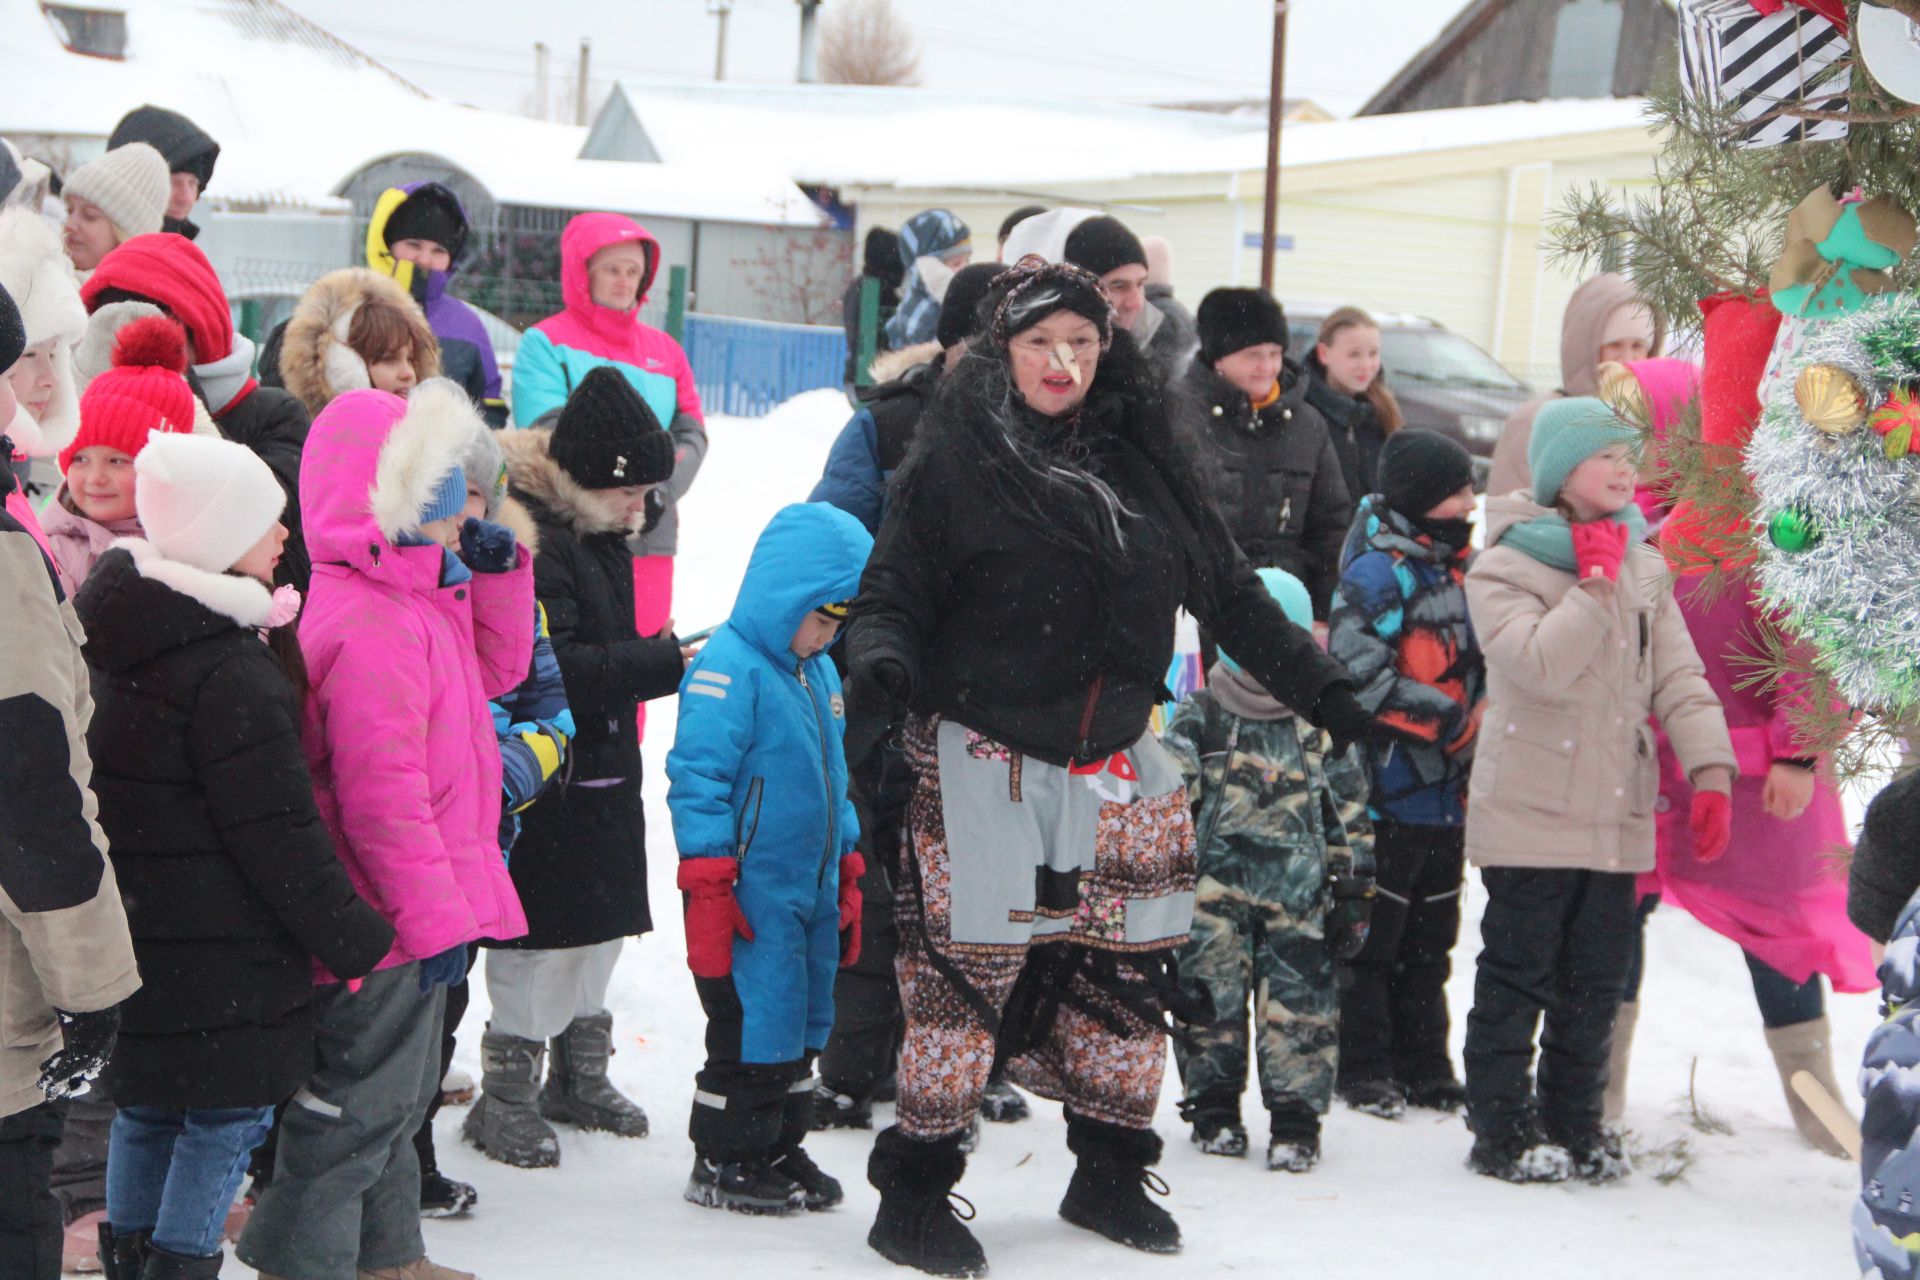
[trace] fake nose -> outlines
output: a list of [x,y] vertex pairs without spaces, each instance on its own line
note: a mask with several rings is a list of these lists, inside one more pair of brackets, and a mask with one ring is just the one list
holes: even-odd
[[1077,359],[1068,344],[1062,342],[1057,344],[1050,354],[1050,367],[1057,371],[1068,373],[1076,386],[1081,384],[1083,377]]

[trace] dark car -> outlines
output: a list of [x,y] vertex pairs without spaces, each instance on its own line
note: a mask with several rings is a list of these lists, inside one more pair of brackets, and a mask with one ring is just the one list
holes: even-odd
[[[1492,454],[1508,416],[1533,395],[1531,389],[1471,341],[1432,320],[1410,315],[1370,312],[1380,326],[1383,374],[1398,399],[1408,426],[1432,429],[1456,439],[1475,456],[1476,475],[1484,479]],[[1292,359],[1303,360],[1312,353],[1321,325],[1335,307],[1308,303],[1286,305]]]

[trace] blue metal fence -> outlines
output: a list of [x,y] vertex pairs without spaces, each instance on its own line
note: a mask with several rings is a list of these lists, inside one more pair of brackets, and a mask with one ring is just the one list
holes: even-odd
[[687,314],[682,342],[691,364],[704,409],[710,413],[749,417],[765,415],[780,403],[806,390],[842,386],[847,350],[842,329]]

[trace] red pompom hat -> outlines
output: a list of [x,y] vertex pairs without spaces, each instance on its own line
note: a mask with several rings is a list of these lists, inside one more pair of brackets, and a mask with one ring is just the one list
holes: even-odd
[[160,317],[145,317],[122,327],[117,336],[111,367],[92,381],[80,398],[80,427],[73,441],[59,454],[58,461],[63,474],[77,453],[90,447],[109,447],[137,457],[153,431],[191,433],[195,422],[193,394],[186,380],[185,334],[177,323]]

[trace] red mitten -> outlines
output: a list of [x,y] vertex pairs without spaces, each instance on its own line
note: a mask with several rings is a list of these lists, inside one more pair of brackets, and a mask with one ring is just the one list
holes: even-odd
[[1610,581],[1616,580],[1628,551],[1631,535],[1628,525],[1608,519],[1602,519],[1571,525],[1571,536],[1576,566],[1576,573],[1579,578],[1602,577]]
[[699,978],[723,978],[731,972],[731,948],[736,934],[752,942],[754,935],[735,898],[734,887],[738,872],[738,860],[729,856],[687,857],[680,862],[676,885],[685,893],[685,927],[689,969]]
[[1693,797],[1689,826],[1693,840],[1694,856],[1701,864],[1712,863],[1722,856],[1730,840],[1731,805],[1729,796],[1718,791],[1696,790]]
[[844,937],[840,967],[849,969],[857,962],[861,949],[863,896],[858,883],[866,868],[863,856],[856,850],[843,856],[839,864],[839,928]]

